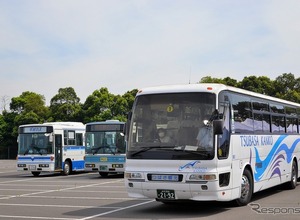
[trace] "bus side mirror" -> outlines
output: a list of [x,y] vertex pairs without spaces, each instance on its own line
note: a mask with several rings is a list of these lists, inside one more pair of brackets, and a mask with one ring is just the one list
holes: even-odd
[[127,120],[131,120],[132,116],[132,111],[131,111],[129,112],[128,112],[127,116]]
[[129,128],[131,121],[132,115],[132,111],[130,111],[127,116],[127,122],[126,122],[124,127],[123,128],[123,132],[125,135],[126,140],[128,141],[128,136]]
[[219,135],[223,134],[223,131],[224,121],[220,119],[216,120],[214,120],[213,123],[213,131],[215,135]]
[[53,134],[52,132],[49,136],[49,142],[53,142]]

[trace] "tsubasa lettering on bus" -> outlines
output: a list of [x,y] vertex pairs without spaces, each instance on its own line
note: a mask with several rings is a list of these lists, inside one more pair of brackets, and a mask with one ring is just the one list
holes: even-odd
[[273,144],[273,136],[271,135],[266,136],[264,135],[259,138],[257,135],[242,135],[244,136],[240,136],[240,143],[242,147],[263,146],[272,146]]
[[265,145],[263,146],[269,145],[273,145],[273,136],[261,136],[261,145]]
[[254,135],[242,135],[244,136],[240,136],[241,144],[242,148],[243,147],[258,146],[259,145],[259,141],[258,136]]

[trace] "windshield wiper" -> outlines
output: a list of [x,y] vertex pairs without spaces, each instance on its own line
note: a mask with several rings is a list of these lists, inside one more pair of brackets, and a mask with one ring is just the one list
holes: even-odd
[[202,149],[202,151],[190,149],[186,149],[185,147],[178,147],[174,149],[174,150],[178,151],[187,152],[187,153],[199,155],[204,156],[208,158],[210,158],[212,155],[213,154],[209,151],[203,151]]
[[159,149],[166,148],[170,148],[174,149],[176,147],[174,146],[165,145],[161,145],[159,146],[154,146],[142,147],[142,149],[131,154],[131,156],[134,156],[144,152],[148,151],[152,149]]
[[91,150],[93,154],[93,155],[97,153],[100,149],[107,148],[109,148],[110,152],[114,155],[115,155],[115,152],[108,146],[99,146],[101,147],[96,147],[91,149]]
[[24,156],[29,153],[30,148],[26,148],[28,149],[24,152]]

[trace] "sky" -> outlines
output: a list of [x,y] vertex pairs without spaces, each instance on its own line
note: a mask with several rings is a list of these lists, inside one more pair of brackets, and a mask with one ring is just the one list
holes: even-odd
[[2,101],[17,97],[26,91],[34,92],[45,96],[47,106],[60,88],[73,87],[82,104],[96,90],[106,86],[110,93],[122,95],[128,91],[145,87],[160,85],[198,83],[202,77],[209,76],[216,78],[230,77],[239,81],[248,76],[266,76],[273,80],[284,73],[291,73],[300,78],[300,1],[294,0],[133,0],[0,0],[0,97]]

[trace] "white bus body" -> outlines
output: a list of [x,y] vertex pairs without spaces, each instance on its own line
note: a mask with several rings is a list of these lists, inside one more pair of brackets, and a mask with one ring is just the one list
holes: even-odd
[[125,138],[123,132],[123,128],[125,123],[117,120],[106,120],[108,121],[86,123],[86,144],[85,167],[85,171],[90,171],[99,172],[100,175],[104,177],[108,176],[110,174],[124,173],[125,165],[125,155],[126,147]]
[[[236,200],[238,205],[246,205],[251,199],[253,193],[284,183],[291,188],[295,188],[299,174],[300,158],[300,137],[299,132],[300,104],[290,102],[259,94],[219,84],[190,84],[186,85],[163,86],[143,89],[137,93],[132,111],[128,118],[126,133],[128,138],[126,155],[125,184],[130,197],[139,198],[152,198],[165,203],[181,200],[216,201],[227,201]],[[155,130],[160,128],[165,129],[172,141],[165,143],[160,142]],[[199,128],[211,131],[211,139],[201,144]]]
[[39,176],[40,172],[60,172],[66,175],[70,174],[73,171],[84,171],[84,162],[85,146],[84,142],[85,126],[79,122],[51,122],[51,123],[19,125],[18,146],[17,167],[17,171],[30,172],[35,176]]

